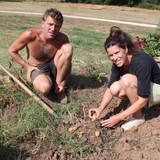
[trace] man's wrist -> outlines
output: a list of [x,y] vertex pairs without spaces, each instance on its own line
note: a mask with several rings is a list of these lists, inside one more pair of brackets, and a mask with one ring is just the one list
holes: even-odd
[[25,67],[23,68],[28,69],[31,65],[28,63],[24,61],[22,65],[22,67]]

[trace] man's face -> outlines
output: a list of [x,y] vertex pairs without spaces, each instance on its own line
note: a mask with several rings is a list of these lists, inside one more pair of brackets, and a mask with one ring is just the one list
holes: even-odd
[[59,32],[61,28],[61,21],[57,21],[51,17],[49,15],[46,20],[47,21],[42,21],[42,25],[41,23],[45,36],[46,36],[46,39],[54,39],[57,35]]

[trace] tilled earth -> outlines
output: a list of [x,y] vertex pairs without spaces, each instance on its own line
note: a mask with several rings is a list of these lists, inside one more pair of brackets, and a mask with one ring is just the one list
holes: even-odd
[[[146,122],[138,127],[134,127],[129,131],[124,131],[120,127],[121,123],[116,126],[112,128],[101,128],[100,122],[110,116],[118,113],[122,111],[127,107],[128,101],[123,101],[115,97],[110,104],[103,112],[100,118],[96,121],[92,121],[88,116],[88,110],[99,106],[106,88],[103,86],[92,90],[99,93],[97,97],[95,97],[88,102],[83,103],[79,106],[82,108],[79,114],[83,119],[69,119],[66,125],[69,124],[70,127],[77,127],[77,129],[74,133],[77,137],[80,132],[84,132],[82,136],[82,140],[84,140],[84,146],[86,146],[85,150],[89,150],[91,147],[87,147],[86,143],[88,143],[88,146],[94,146],[96,150],[92,153],[82,158],[89,160],[158,160],[160,156],[160,124],[159,126],[160,118],[160,105],[157,105],[150,108],[149,109],[143,108],[143,112],[145,116]],[[77,159],[70,153],[67,153],[64,149],[64,151],[53,150],[46,142],[40,152],[35,153],[30,153],[27,160],[38,160],[42,159],[47,160],[73,160]],[[36,145],[36,141],[34,139],[34,134],[31,133],[25,137],[26,141],[19,140],[20,148],[24,148],[29,151]],[[15,113],[17,108],[7,107],[6,108],[3,114],[2,120],[9,118],[14,115],[14,111]],[[82,89],[78,89],[73,91],[74,96],[81,99],[87,95],[86,88]],[[56,130],[63,133],[65,124],[60,126]],[[100,132],[100,136],[95,136],[96,131]],[[52,103],[50,100],[48,103]],[[47,101],[44,97],[40,97],[43,98]]]

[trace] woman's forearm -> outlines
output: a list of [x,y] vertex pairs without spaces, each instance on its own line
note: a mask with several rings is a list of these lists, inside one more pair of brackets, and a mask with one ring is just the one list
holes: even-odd
[[107,89],[103,97],[101,104],[99,108],[103,111],[108,105],[111,101],[113,97],[111,93],[110,94],[110,89]]

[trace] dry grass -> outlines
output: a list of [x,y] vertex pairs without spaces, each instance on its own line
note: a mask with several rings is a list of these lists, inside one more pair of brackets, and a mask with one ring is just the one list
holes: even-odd
[[[17,2],[12,3],[8,2],[1,2],[0,9],[1,10],[19,11],[30,12],[43,13],[47,8],[54,7],[58,8],[63,14],[64,15],[68,15],[86,17],[105,19],[110,19],[115,20],[132,22],[149,24],[156,25],[159,23],[160,19],[159,14],[160,16],[160,11],[158,11],[136,8],[126,7],[110,6],[102,5],[80,4],[67,3],[45,2],[25,2],[21,3]],[[133,36],[140,35],[145,35],[150,32],[152,33],[157,32],[154,28],[142,27],[129,25],[114,23],[105,22],[88,20],[77,19],[69,18],[65,18],[65,24],[63,25],[63,29],[67,28],[74,27],[82,28],[100,32],[108,33],[110,27],[114,25],[116,25],[128,32]]]
[[151,10],[139,8],[129,7],[125,7],[101,5],[82,4],[66,3],[46,2],[26,2],[20,3],[16,2],[12,3],[8,2],[2,2],[6,4],[0,6],[0,10],[13,10],[31,12],[35,12],[42,13],[49,7],[55,7],[62,11],[63,14],[66,15],[80,16],[96,18],[109,19],[125,21],[142,23],[151,24],[155,24],[155,25],[159,22],[160,18],[159,16],[160,12],[160,11],[156,10]]

